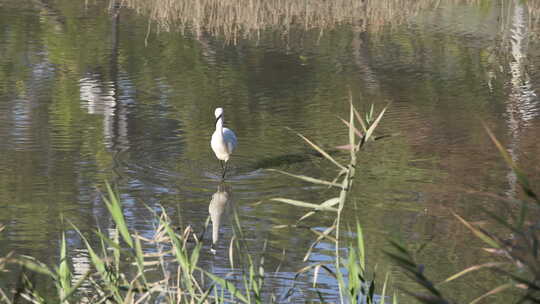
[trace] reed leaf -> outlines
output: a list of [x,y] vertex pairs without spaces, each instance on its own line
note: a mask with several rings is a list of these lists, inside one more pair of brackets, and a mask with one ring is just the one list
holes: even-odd
[[[205,302],[208,297],[210,293],[214,288],[214,284],[212,284],[207,290],[207,291],[203,293],[203,294],[199,300],[196,302],[199,304],[205,303]],[[218,302],[219,304],[219,301]]]
[[375,121],[371,124],[365,134],[364,138],[364,142],[367,142],[370,138],[372,134],[377,127],[385,112],[388,106],[385,106],[379,114]]
[[341,185],[337,183],[323,180],[303,175],[298,175],[275,169],[265,169],[268,171],[276,172],[289,176],[303,180],[312,183],[316,184],[320,184],[330,186],[341,188]]
[[356,129],[354,123],[354,118],[353,109],[354,107],[352,101],[352,95],[350,92],[350,115],[348,128],[349,140],[349,145],[351,146],[350,153],[350,160],[349,165],[350,169],[348,170],[352,170],[356,163],[356,155],[357,149],[353,148],[355,147],[355,133]]
[[357,110],[353,106],[353,111],[356,118],[362,127],[364,134],[367,130],[367,124],[366,124],[361,116]]
[[302,201],[295,200],[284,198],[273,198],[270,200],[288,204],[293,205],[298,207],[309,208],[317,210],[332,211],[336,212],[338,211],[336,208],[328,207],[320,205],[309,203]]
[[385,300],[386,294],[387,285],[389,277],[389,272],[387,272],[385,276],[385,279],[383,284],[381,293],[380,298],[379,304],[385,304]]
[[140,275],[143,280],[145,289],[146,288],[148,288],[148,282],[145,275],[145,267],[144,252],[143,254],[141,243],[139,238],[135,238],[135,257],[138,270],[138,271]]
[[517,228],[512,225],[506,220],[494,213],[482,207],[478,208],[488,215],[494,220],[514,233],[514,234],[522,236],[525,233],[522,229],[523,222],[519,218],[518,221],[518,227],[520,228]]
[[108,182],[106,186],[108,194],[108,198],[104,197],[104,201],[123,239],[128,244],[130,248],[133,248],[133,241],[130,234],[121,208],[121,204],[119,199],[116,193],[112,189]]
[[250,303],[250,302],[247,297],[240,292],[240,290],[235,287],[234,284],[228,281],[202,269],[199,269],[203,272],[211,279],[215,282],[217,283],[227,290],[228,290],[231,295],[231,296],[236,298],[244,303]]
[[317,283],[319,271],[320,269],[320,265],[317,265],[314,269],[314,273],[313,278],[312,287],[315,288]]
[[71,273],[68,265],[67,254],[67,248],[65,236],[65,233],[62,233],[62,238],[60,252],[60,264],[57,272],[60,286],[60,291],[61,293],[60,298],[65,298],[65,294],[70,293],[71,289]]
[[363,133],[355,127],[353,126],[347,121],[340,117],[338,117],[348,128],[352,128],[353,129],[355,134],[360,137],[364,136],[363,135]]
[[306,262],[311,254],[312,251],[315,247],[322,239],[327,238],[331,239],[334,242],[336,242],[336,239],[329,236],[330,233],[335,229],[335,225],[332,226],[326,229],[322,233],[316,230],[312,229],[310,230],[313,232],[319,235],[318,236],[318,237],[310,246],[304,257],[303,261]]
[[540,204],[540,199],[537,195],[533,190],[526,175],[519,169],[507,151],[497,139],[488,126],[484,122],[483,124],[485,129],[493,143],[494,143],[508,165],[515,173],[518,181],[526,194],[530,197],[534,199],[537,204]]
[[60,303],[62,303],[75,293],[82,284],[85,283],[92,273],[89,269],[87,272],[85,272],[83,276],[70,288],[69,292],[65,293],[60,299]]
[[[333,197],[335,198],[331,198],[321,204],[320,206],[329,207],[331,207],[339,203],[339,197]],[[309,217],[317,212],[318,211],[310,211],[297,220],[297,223]]]
[[79,235],[85,244],[92,262],[97,271],[103,276],[106,271],[105,263],[98,256],[90,245],[87,239],[82,233],[74,224],[70,222],[70,224],[73,228]]
[[20,258],[15,260],[15,262],[23,267],[35,272],[45,275],[51,278],[56,280],[57,277],[55,273],[53,272],[43,263],[30,256],[25,255],[21,255]]
[[452,211],[452,214],[461,222],[468,228],[479,238],[494,248],[498,248],[497,249],[501,248],[500,244],[494,239],[490,236],[481,230],[475,227],[471,224]]
[[365,254],[364,239],[362,229],[358,221],[356,222],[357,236],[357,245],[359,252],[359,260],[362,270],[365,270]]
[[508,284],[503,284],[493,289],[478,297],[469,303],[470,304],[475,304],[487,297],[493,295],[510,288],[515,286],[511,283],[506,283]]
[[338,162],[326,152],[321,148],[305,137],[302,134],[298,133],[296,134],[303,139],[317,151],[322,155],[333,163],[341,169],[343,170],[347,170],[347,168]]
[[297,271],[296,272],[297,275],[304,273],[312,269],[312,268],[319,267],[323,269],[329,274],[333,277],[336,278],[336,275],[327,265],[333,264],[333,262],[319,262],[317,263],[308,265],[304,267]]
[[470,272],[485,268],[489,268],[498,267],[504,265],[505,263],[494,262],[490,262],[490,263],[481,264],[477,265],[474,265],[463,270],[451,276],[443,281],[444,282],[438,283],[441,284],[446,283],[454,280]]

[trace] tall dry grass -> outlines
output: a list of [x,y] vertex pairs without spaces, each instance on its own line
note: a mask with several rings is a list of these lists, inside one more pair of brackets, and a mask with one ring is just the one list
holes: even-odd
[[[444,5],[460,5],[485,6],[485,1],[477,0],[453,0],[443,1],[421,0],[414,1],[404,0],[335,0],[331,1],[319,0],[275,0],[271,1],[257,0],[202,0],[198,1],[166,0],[147,1],[143,0],[115,0],[141,14],[147,15],[150,19],[157,24],[157,28],[164,31],[177,30],[193,32],[196,37],[200,37],[205,33],[222,37],[228,42],[235,43],[241,38],[252,37],[259,38],[264,30],[274,30],[286,37],[293,29],[327,31],[343,24],[350,24],[358,31],[366,31],[377,32],[385,26],[392,26],[404,23],[426,10],[432,10]],[[531,33],[540,28],[540,1],[525,1],[529,14],[529,22]],[[515,4],[511,1],[499,0],[490,3],[493,9],[499,8],[505,10]]]
[[122,4],[142,14],[146,15],[157,24],[160,30],[169,30],[178,28],[182,30],[192,30],[197,37],[206,32],[215,35],[221,35],[229,42],[236,42],[241,38],[251,36],[259,37],[262,31],[269,29],[280,31],[283,35],[287,35],[293,28],[299,28],[305,30],[317,29],[322,31],[331,29],[341,24],[350,24],[362,30],[375,30],[384,25],[400,23],[424,9],[432,8],[437,5],[432,1],[389,0],[385,1],[369,0],[362,1],[350,0],[339,0],[329,1],[317,0],[311,1],[305,0],[301,1],[281,0],[268,1],[260,0],[212,0],[190,1],[168,0],[153,1],[137,0],[123,0]]

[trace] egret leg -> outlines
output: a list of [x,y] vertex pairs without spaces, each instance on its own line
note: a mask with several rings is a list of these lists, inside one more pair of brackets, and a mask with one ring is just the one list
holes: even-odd
[[222,178],[223,179],[224,179],[226,174],[227,168],[228,167],[227,164],[228,164],[225,160],[224,165],[223,173]]

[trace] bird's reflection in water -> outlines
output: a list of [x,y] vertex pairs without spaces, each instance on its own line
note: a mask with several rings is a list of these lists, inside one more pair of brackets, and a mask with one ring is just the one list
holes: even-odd
[[221,182],[218,186],[217,190],[212,196],[209,206],[209,211],[210,217],[212,224],[212,240],[211,251],[214,255],[216,252],[216,245],[219,239],[219,231],[220,227],[229,217],[231,213],[233,206],[232,194],[231,187],[227,184],[225,182]]

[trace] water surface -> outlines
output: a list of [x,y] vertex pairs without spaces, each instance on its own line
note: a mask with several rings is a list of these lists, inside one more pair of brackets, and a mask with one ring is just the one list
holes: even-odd
[[[286,259],[268,284],[285,293],[296,271],[307,264],[300,261],[316,236],[304,228],[273,229],[274,225],[293,224],[306,211],[267,200],[281,196],[320,203],[336,193],[264,170],[271,168],[328,179],[337,175],[330,163],[311,153],[308,146],[294,134],[299,132],[330,149],[347,141],[347,131],[336,116],[347,117],[349,90],[358,109],[366,112],[373,103],[376,112],[391,102],[378,134],[400,134],[371,144],[359,157],[358,179],[346,213],[346,222],[360,221],[365,230],[369,264],[393,273],[395,282],[411,286],[383,255],[390,237],[400,238],[413,248],[425,247],[415,257],[425,265],[427,274],[437,282],[470,265],[487,261],[490,257],[479,249],[484,245],[451,215],[451,210],[475,222],[487,219],[479,205],[506,217],[514,207],[480,194],[486,192],[510,198],[520,197],[519,186],[486,134],[481,122],[485,122],[505,145],[516,162],[528,172],[533,182],[538,181],[540,119],[539,115],[540,59],[537,21],[538,8],[518,1],[494,1],[479,6],[473,1],[444,1],[438,6],[426,3],[393,19],[380,15],[362,26],[334,16],[331,24],[315,22],[309,26],[288,30],[276,25],[232,39],[218,30],[158,26],[158,20],[132,1],[115,12],[107,1],[0,1],[0,223],[7,228],[0,236],[0,257],[10,252],[32,255],[50,265],[57,264],[61,231],[68,231],[70,256],[79,274],[88,269],[89,261],[79,237],[61,218],[71,221],[90,237],[97,226],[112,233],[114,225],[100,197],[106,180],[119,188],[128,225],[143,235],[152,236],[156,224],[146,206],[156,211],[163,207],[175,221],[201,232],[209,215],[209,204],[220,183],[220,166],[208,145],[214,126],[213,110],[219,106],[225,108],[225,125],[236,132],[239,141],[226,182],[241,218],[251,252],[260,254],[266,239],[267,269],[277,268],[285,249]],[[502,281],[485,271],[448,285],[447,289],[461,292],[450,296],[459,301],[471,300]],[[214,257],[205,245],[201,264],[221,275],[230,271],[227,253],[232,227],[224,222]],[[304,276],[291,301],[303,303],[305,298],[317,300],[309,286],[310,277]],[[305,224],[322,230],[332,224],[332,215],[320,214],[307,220]],[[331,259],[331,245],[322,243],[308,262]],[[321,288],[330,299],[336,294],[332,279],[323,276]],[[498,296],[500,303],[506,303],[512,296]],[[345,162],[347,154],[336,152],[336,157]],[[14,274],[1,274],[7,283]]]

